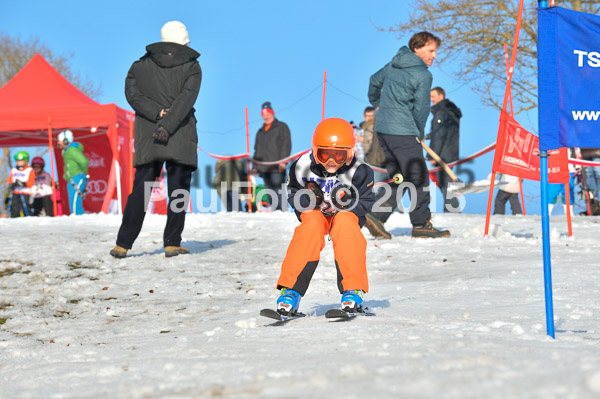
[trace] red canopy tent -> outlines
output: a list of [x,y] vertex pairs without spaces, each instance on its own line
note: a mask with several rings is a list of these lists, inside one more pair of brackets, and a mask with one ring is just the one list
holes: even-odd
[[131,191],[132,181],[132,151],[133,113],[120,108],[113,104],[100,104],[88,97],[69,82],[48,63],[41,55],[37,54],[6,84],[0,90],[0,147],[50,146],[51,157],[55,156],[62,199],[67,198],[67,185],[62,176],[63,162],[60,150],[53,148],[58,134],[68,128],[73,132],[76,141],[83,144],[85,154],[90,161],[89,170],[88,194],[84,202],[84,210],[91,212],[108,212],[111,200],[120,192],[121,204],[124,208],[127,194]]

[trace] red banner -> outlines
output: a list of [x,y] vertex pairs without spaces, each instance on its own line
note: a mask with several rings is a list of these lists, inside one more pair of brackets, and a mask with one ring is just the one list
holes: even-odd
[[[501,117],[494,160],[492,170],[495,172],[506,174],[540,182],[539,138],[526,130],[509,115],[505,112],[501,112]],[[565,183],[569,181],[568,162],[568,155],[567,148],[548,151],[548,181],[551,183]]]

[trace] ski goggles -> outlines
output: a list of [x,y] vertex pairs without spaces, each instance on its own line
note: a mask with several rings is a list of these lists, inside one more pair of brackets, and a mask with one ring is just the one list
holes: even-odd
[[346,162],[349,158],[351,149],[345,148],[317,148],[316,158],[321,164],[325,164],[329,159],[333,160],[337,164],[342,164]]

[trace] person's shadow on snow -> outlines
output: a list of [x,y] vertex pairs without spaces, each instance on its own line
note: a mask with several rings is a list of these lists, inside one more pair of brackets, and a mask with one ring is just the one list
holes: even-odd
[[[194,255],[236,243],[236,241],[230,240],[214,240],[212,241],[185,241],[181,243],[181,246],[190,249],[190,255]],[[148,255],[164,254],[164,248],[159,248],[151,252],[147,252],[149,251],[133,254],[128,254],[127,258],[133,258]]]
[[[378,308],[386,308],[390,306],[390,302],[387,300],[366,300],[363,302],[363,306],[369,308],[370,311],[376,313]],[[337,303],[325,305],[318,305],[313,307],[311,314],[315,314],[317,316],[323,316],[328,310],[336,308],[340,308],[340,304],[338,301]]]
[[393,236],[391,237],[398,236],[411,236],[412,232],[412,228],[396,228],[388,232]]
[[185,241],[180,245],[189,249],[191,254],[197,254],[212,250],[217,249],[236,243],[236,241],[232,240],[214,240],[210,241]]

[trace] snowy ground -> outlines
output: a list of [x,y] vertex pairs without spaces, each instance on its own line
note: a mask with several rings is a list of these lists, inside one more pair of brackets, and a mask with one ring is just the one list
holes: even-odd
[[565,216],[553,217],[551,224],[556,341],[546,336],[540,217],[493,217],[490,237],[483,238],[484,215],[436,215],[434,225],[452,229],[452,238],[434,240],[412,239],[407,215],[394,214],[387,226],[395,236],[391,241],[375,241],[363,230],[368,239],[368,262],[371,291],[365,299],[378,316],[337,323],[324,318],[324,311],[339,304],[331,242],[327,244],[310,288],[300,307],[311,316],[278,326],[257,314],[261,308],[274,306],[277,292],[274,287],[285,252],[297,222],[293,214],[222,214],[189,215],[183,242],[193,254],[166,259],[161,249],[164,218],[150,214],[129,258],[120,261],[109,257],[121,217],[113,215],[8,220],[0,219],[0,398],[311,398],[334,397],[359,398],[600,398],[600,247],[598,243],[599,218],[574,217],[574,238],[567,237]]

